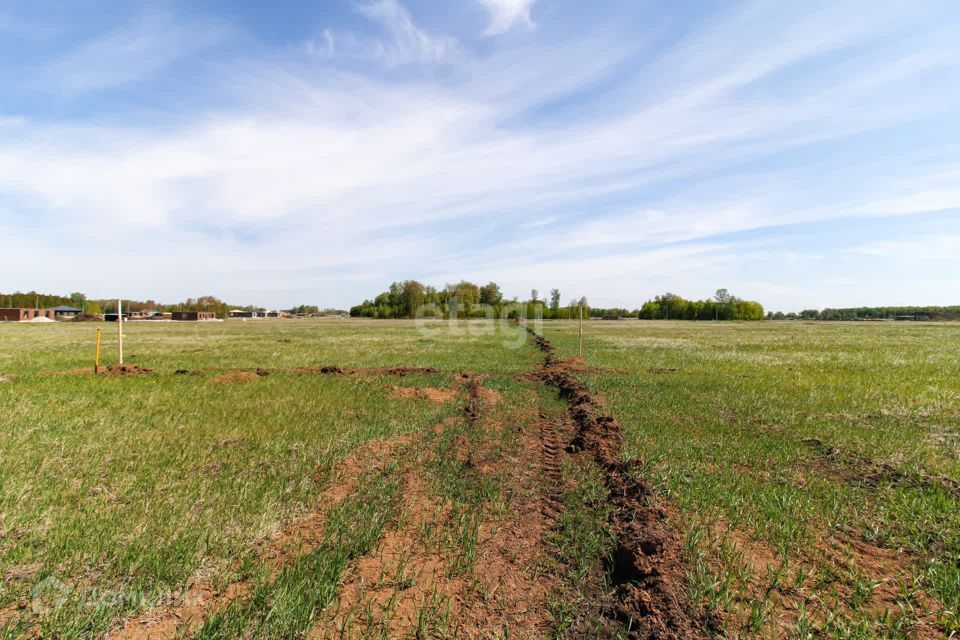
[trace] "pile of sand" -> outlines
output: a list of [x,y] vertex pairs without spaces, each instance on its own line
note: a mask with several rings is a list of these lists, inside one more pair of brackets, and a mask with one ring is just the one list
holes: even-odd
[[45,316],[38,316],[26,322],[37,323],[51,323],[55,322],[55,321]]

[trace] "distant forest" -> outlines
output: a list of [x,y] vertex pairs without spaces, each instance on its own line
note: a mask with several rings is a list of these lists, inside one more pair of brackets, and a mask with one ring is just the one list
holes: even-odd
[[590,308],[586,297],[571,300],[566,304],[561,303],[561,292],[553,288],[548,296],[541,298],[538,290],[534,289],[527,300],[504,300],[499,284],[492,282],[482,286],[466,281],[437,288],[412,280],[392,283],[388,289],[375,297],[351,308],[350,315],[354,317],[383,318],[412,318],[418,316],[449,318],[453,310],[456,317],[483,317],[491,307],[496,317],[500,317],[505,308],[507,317],[516,317],[522,314],[528,318],[541,317],[545,319],[575,319],[581,306],[588,317],[636,317],[642,319],[761,320],[765,318],[763,307],[758,302],[743,300],[732,295],[725,289],[718,290],[713,300],[689,301],[675,294],[665,293],[645,303],[641,309],[630,311],[624,308]]
[[719,289],[712,299],[689,301],[676,294],[666,293],[646,302],[637,314],[640,319],[652,320],[657,319],[713,320],[764,320],[764,307],[758,302],[741,299],[729,293],[727,289]]
[[579,307],[589,308],[585,296],[562,305],[560,290],[552,289],[548,297],[541,298],[538,290],[532,290],[528,300],[505,300],[499,285],[494,281],[482,286],[465,280],[439,288],[425,285],[415,280],[393,282],[388,289],[375,297],[351,308],[349,313],[353,317],[378,318],[414,318],[419,314],[423,317],[447,318],[451,317],[472,318],[485,317],[491,309],[497,318],[506,310],[507,317],[523,316],[529,318],[542,317],[552,319],[576,319]]
[[768,319],[778,320],[785,319],[832,320],[874,320],[895,319],[899,317],[914,317],[918,319],[941,320],[960,320],[960,306],[889,306],[885,307],[827,308],[822,310],[812,309],[804,310],[799,313],[787,313],[779,312],[767,314]]

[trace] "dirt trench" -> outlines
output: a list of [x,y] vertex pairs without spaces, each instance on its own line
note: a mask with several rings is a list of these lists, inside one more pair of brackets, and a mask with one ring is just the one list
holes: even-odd
[[610,525],[617,540],[617,546],[610,567],[616,589],[615,600],[607,614],[615,617],[628,631],[630,637],[645,639],[694,639],[707,637],[704,629],[715,624],[700,617],[684,596],[685,572],[681,536],[671,525],[666,511],[649,484],[637,477],[632,464],[623,458],[623,437],[621,428],[614,418],[602,414],[589,389],[573,376],[569,364],[557,359],[554,348],[548,340],[528,329],[538,347],[544,354],[544,365],[533,377],[558,390],[566,401],[575,430],[567,451],[587,453],[602,472],[613,510]]

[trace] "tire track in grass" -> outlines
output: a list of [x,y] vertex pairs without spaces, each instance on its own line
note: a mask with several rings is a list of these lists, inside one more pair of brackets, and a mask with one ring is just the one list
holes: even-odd
[[[551,624],[549,598],[559,584],[555,576],[538,571],[549,554],[545,541],[550,525],[542,505],[539,428],[524,405],[503,409],[498,392],[483,385],[484,375],[460,373],[455,383],[464,393],[463,417],[423,435],[423,446],[414,449],[403,497],[404,509],[396,528],[387,531],[376,553],[362,558],[352,567],[335,601],[320,617],[309,637],[319,639],[366,637],[450,637],[473,638],[508,637],[549,637]],[[514,420],[518,411],[529,420]]]
[[567,450],[587,453],[602,472],[612,506],[611,528],[616,538],[616,549],[610,562],[613,581],[617,588],[616,599],[611,612],[634,638],[687,640],[707,637],[704,629],[710,621],[699,619],[684,594],[686,569],[680,535],[670,524],[666,510],[659,503],[651,486],[634,475],[633,464],[623,459],[623,438],[620,426],[612,417],[603,415],[589,390],[571,374],[569,363],[558,361],[551,342],[527,328],[537,345],[545,355],[544,365],[531,377],[557,389],[566,402],[576,431]]
[[331,509],[327,517],[323,539],[316,549],[299,557],[296,563],[281,570],[276,576],[258,581],[248,598],[236,600],[227,607],[213,614],[193,636],[194,640],[237,640],[250,637],[268,640],[281,640],[304,637],[309,631],[318,612],[325,608],[335,597],[344,572],[351,563],[367,554],[377,545],[388,525],[397,515],[402,484],[397,465],[393,464],[382,470],[370,473],[362,479],[356,492]]
[[563,506],[559,496],[562,482],[562,474],[559,462],[559,457],[561,450],[559,443],[556,423],[549,419],[541,410],[538,421],[540,444],[541,466],[544,476],[544,490],[543,513],[551,521],[555,521],[562,510]]
[[[336,477],[342,478],[326,489],[320,508],[277,533],[259,556],[275,575],[321,546],[324,536],[324,523],[330,511],[338,507],[357,487],[358,478],[369,468],[383,467],[387,461],[399,457],[398,452],[409,445],[413,439],[412,434],[383,440],[375,440],[364,443],[337,467]],[[203,578],[186,591],[176,604],[150,610],[125,621],[107,636],[107,640],[165,640],[182,637],[205,625],[214,616],[255,595],[253,580],[245,579],[220,588]],[[303,367],[291,370],[298,374],[355,375],[388,375],[402,377],[415,374],[437,374],[439,369],[403,366],[372,369],[346,369],[333,364],[319,367]],[[472,374],[457,374],[450,393],[454,393],[463,386],[468,386],[473,410],[479,412],[479,403],[489,396],[479,383],[480,378]],[[270,374],[265,370],[258,370],[258,375],[249,374],[253,377]]]
[[[411,437],[406,435],[393,438],[367,441],[338,465],[334,476],[338,479],[326,489],[318,508],[284,528],[269,541],[260,557],[276,570],[295,562],[298,556],[316,549],[323,541],[327,514],[356,491],[359,481],[367,469],[385,466],[397,451],[408,444]],[[249,579],[233,582],[219,589],[207,579],[201,579],[188,589],[178,604],[147,611],[125,621],[107,636],[107,640],[168,640],[196,630],[211,615],[238,600],[249,596],[254,583]]]

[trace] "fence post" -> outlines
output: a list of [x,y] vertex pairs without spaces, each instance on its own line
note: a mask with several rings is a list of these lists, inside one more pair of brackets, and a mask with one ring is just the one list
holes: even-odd
[[582,304],[578,306],[579,312],[579,352],[578,350],[579,357],[583,357],[583,306]]

